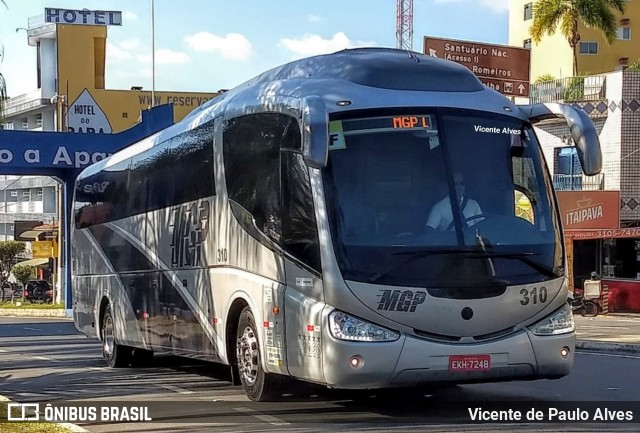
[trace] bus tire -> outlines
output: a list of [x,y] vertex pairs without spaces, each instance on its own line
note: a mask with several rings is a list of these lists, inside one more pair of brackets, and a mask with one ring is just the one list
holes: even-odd
[[121,345],[116,341],[115,334],[115,324],[111,310],[109,305],[107,305],[104,312],[101,330],[103,356],[106,361],[108,366],[112,368],[117,368],[128,367],[131,361],[133,351],[131,347]]
[[245,307],[241,313],[239,318],[236,343],[237,362],[240,381],[243,387],[245,393],[250,400],[261,402],[278,400],[282,396],[281,381],[279,376],[265,372],[262,366],[261,354],[256,323],[253,315],[249,307]]

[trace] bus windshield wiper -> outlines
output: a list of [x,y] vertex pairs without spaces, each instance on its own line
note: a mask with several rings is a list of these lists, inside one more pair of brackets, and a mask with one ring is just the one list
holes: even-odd
[[548,277],[557,277],[562,275],[558,269],[554,268],[549,268],[538,263],[528,258],[528,256],[539,255],[538,253],[529,252],[517,253],[503,253],[491,251],[475,251],[469,256],[481,258],[495,258],[514,259],[526,264]]
[[480,250],[476,247],[468,248],[444,249],[437,250],[429,249],[414,250],[395,252],[391,255],[402,255],[409,256],[407,259],[394,264],[386,269],[379,272],[373,275],[368,279],[368,283],[373,283],[388,275],[403,266],[421,258],[433,255],[452,254],[450,253],[459,254],[459,258],[485,258],[489,259],[496,258],[513,259],[521,261],[542,274],[548,277],[559,277],[561,274],[558,270],[546,267],[528,258],[528,256],[539,255],[538,253],[529,252],[515,253],[505,253],[495,252],[491,250],[486,251]]
[[457,248],[455,249],[423,249],[402,251],[391,253],[393,255],[401,255],[410,256],[404,260],[393,264],[392,266],[373,275],[368,279],[368,283],[373,283],[386,276],[397,269],[418,259],[432,255],[438,255],[454,253],[465,253],[477,251],[475,248]]

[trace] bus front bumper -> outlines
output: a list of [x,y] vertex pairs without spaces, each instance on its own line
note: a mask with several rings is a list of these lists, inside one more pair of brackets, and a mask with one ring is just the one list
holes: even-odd
[[[397,342],[383,343],[365,343],[341,341],[329,337],[325,340],[324,355],[324,374],[327,385],[338,388],[359,389],[418,386],[441,382],[463,383],[468,382],[487,382],[519,379],[524,380],[561,377],[569,374],[574,361],[575,333],[540,337],[526,331],[520,331],[504,338],[482,343],[467,344],[435,342],[410,336],[403,336]],[[455,369],[452,365],[452,359],[490,360],[489,364],[476,365],[469,369]]]

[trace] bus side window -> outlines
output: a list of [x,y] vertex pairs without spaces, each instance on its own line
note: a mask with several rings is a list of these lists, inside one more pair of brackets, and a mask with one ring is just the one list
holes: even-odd
[[[286,252],[318,272],[321,272],[319,242],[309,174],[308,169],[304,162],[301,154],[287,151],[281,153],[282,163],[283,233],[283,246]],[[297,133],[298,140],[301,135]]]
[[[230,119],[225,126],[223,140],[223,154],[228,198],[240,206],[231,206],[232,211],[239,224],[250,234],[260,242],[269,247],[281,244],[282,219],[280,197],[280,146],[290,117],[279,113],[260,113]],[[253,224],[248,224],[246,211],[253,217]],[[256,234],[256,228],[261,231],[261,235]],[[239,208],[244,208],[245,212],[239,212]]]

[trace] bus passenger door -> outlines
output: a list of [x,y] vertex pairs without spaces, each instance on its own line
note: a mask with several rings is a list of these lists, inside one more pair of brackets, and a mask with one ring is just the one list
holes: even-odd
[[300,153],[291,151],[281,152],[282,206],[282,244],[284,252],[286,283],[285,303],[287,339],[287,360],[290,374],[295,377],[316,381],[324,381],[323,369],[321,312],[324,306],[318,234],[309,171]]

